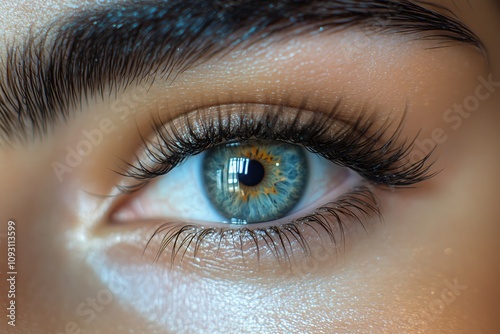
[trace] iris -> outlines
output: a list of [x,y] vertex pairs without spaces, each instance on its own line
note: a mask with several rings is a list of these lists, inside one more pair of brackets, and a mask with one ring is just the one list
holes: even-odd
[[202,165],[204,187],[213,206],[230,222],[236,224],[259,223],[281,218],[293,209],[300,200],[306,187],[307,179],[309,172],[306,153],[304,149],[296,145],[280,142],[253,140],[245,142],[220,145],[211,149],[205,154]]

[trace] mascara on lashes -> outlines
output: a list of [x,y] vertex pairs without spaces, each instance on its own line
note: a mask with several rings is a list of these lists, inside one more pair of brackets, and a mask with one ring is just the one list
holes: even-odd
[[225,142],[255,139],[281,141],[302,146],[332,162],[351,169],[358,173],[369,182],[390,187],[409,186],[426,180],[434,175],[430,171],[433,163],[431,159],[432,151],[418,161],[411,161],[413,141],[400,139],[405,116],[394,129],[389,120],[378,126],[373,111],[361,110],[354,121],[344,122],[341,117],[341,103],[337,102],[329,108],[327,113],[300,108],[291,108],[284,105],[246,104],[226,105],[203,109],[188,113],[166,123],[158,119],[155,123],[153,139],[145,139],[144,145],[145,151],[136,163],[126,164],[119,173],[137,181],[134,185],[119,187],[125,192],[140,188],[151,179],[166,174],[190,156],[198,154],[211,147]]
[[345,232],[351,226],[360,225],[364,227],[367,220],[382,219],[377,197],[373,194],[373,187],[381,186],[392,187],[404,187],[424,181],[433,176],[430,172],[432,152],[418,161],[410,161],[412,141],[401,140],[403,121],[393,130],[389,121],[378,126],[368,111],[361,111],[354,121],[342,121],[340,117],[341,103],[336,103],[328,113],[276,105],[241,104],[200,109],[166,122],[156,119],[153,138],[144,142],[147,160],[140,160],[134,164],[128,164],[125,171],[119,173],[139,182],[132,186],[121,187],[121,191],[132,192],[147,185],[148,181],[167,173],[186,159],[220,143],[231,141],[244,141],[252,139],[261,139],[287,142],[299,145],[335,163],[352,169],[365,178],[364,182],[350,192],[328,203],[324,203],[311,213],[289,222],[271,226],[239,227],[203,227],[185,222],[166,221],[157,228],[147,243],[146,248],[159,241],[159,246],[154,260],[158,261],[163,253],[169,251],[171,265],[178,258],[182,259],[188,254],[195,257],[203,251],[218,249],[222,243],[237,240],[235,247],[240,250],[252,248],[258,257],[263,248],[272,253],[280,263],[289,261],[297,246],[306,256],[311,249],[312,235],[324,233],[333,245],[340,245],[345,239]]

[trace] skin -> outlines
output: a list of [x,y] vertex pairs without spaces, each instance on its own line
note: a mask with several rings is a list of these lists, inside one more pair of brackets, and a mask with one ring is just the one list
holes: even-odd
[[[11,327],[3,317],[0,330],[12,333],[227,333],[239,332],[292,333],[372,332],[377,333],[498,333],[499,329],[500,285],[498,205],[500,158],[498,154],[500,83],[471,115],[463,113],[451,123],[443,119],[447,110],[476,94],[479,77],[500,79],[500,42],[495,34],[500,28],[499,11],[492,2],[442,1],[434,1],[451,9],[485,43],[489,62],[474,48],[465,46],[426,50],[430,42],[391,36],[368,36],[358,31],[348,31],[238,49],[231,54],[191,68],[172,83],[156,82],[147,93],[138,88],[120,92],[116,97],[90,101],[85,110],[66,124],[58,126],[44,141],[0,150],[1,233],[6,233],[8,220],[15,220],[17,241],[16,327]],[[367,231],[353,227],[339,256],[323,254],[316,240],[312,260],[299,255],[290,268],[278,267],[270,254],[263,254],[260,268],[252,261],[245,263],[224,247],[218,257],[208,250],[197,261],[188,256],[182,263],[169,263],[168,256],[153,266],[154,247],[141,258],[145,243],[158,224],[154,221],[139,221],[117,224],[110,221],[110,213],[137,197],[99,198],[87,193],[108,194],[124,178],[111,171],[115,155],[131,161],[140,148],[142,136],[153,136],[149,126],[151,114],[172,115],[217,103],[257,102],[271,104],[291,95],[290,107],[306,98],[319,109],[335,102],[334,90],[341,93],[348,114],[366,100],[376,108],[377,121],[400,120],[407,101],[410,105],[401,139],[413,138],[419,133],[418,149],[425,150],[425,142],[437,144],[435,170],[441,173],[414,189],[391,191],[375,190],[380,202],[384,223],[367,222]],[[18,7],[10,1],[0,1],[3,41],[16,40],[27,33],[26,21],[36,30],[61,15],[96,4],[91,2],[33,1]],[[82,139],[82,130],[102,128],[101,119],[109,119],[113,129],[61,183],[54,174],[52,162],[65,160],[67,145],[75,148]],[[111,109],[116,100],[134,100],[134,117],[124,121]],[[6,234],[0,234],[0,267],[6,268]],[[7,289],[4,284],[0,288],[2,307],[5,313]]]

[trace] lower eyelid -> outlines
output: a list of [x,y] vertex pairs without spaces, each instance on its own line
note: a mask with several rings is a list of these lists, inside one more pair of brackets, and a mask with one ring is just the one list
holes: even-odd
[[[275,276],[282,279],[284,275],[301,276],[310,274],[312,264],[315,274],[331,275],[331,271],[339,262],[346,250],[360,242],[366,235],[365,227],[376,224],[381,220],[377,199],[374,194],[377,190],[368,185],[352,191],[319,211],[324,211],[327,207],[338,215],[339,221],[330,215],[328,221],[323,220],[323,227],[317,222],[297,226],[302,229],[303,239],[308,241],[304,246],[288,234],[293,243],[293,250],[287,245],[284,249],[288,252],[286,256],[281,250],[278,255],[271,244],[262,238],[257,239],[256,243],[249,238],[242,248],[239,244],[239,238],[228,235],[221,241],[220,235],[215,234],[205,239],[197,247],[193,242],[186,248],[188,239],[179,237],[175,251],[172,242],[165,244],[165,239],[169,231],[174,232],[187,228],[185,224],[158,220],[138,221],[130,225],[124,225],[118,233],[115,228],[108,227],[95,233],[91,240],[75,236],[74,240],[82,240],[71,245],[71,250],[81,254],[91,266],[98,272],[108,273],[110,266],[117,268],[135,268],[139,272],[165,269],[173,275],[177,272],[181,274],[194,274],[200,277],[218,279],[231,276],[231,280],[260,279],[269,279]],[[325,228],[330,228],[334,233],[326,233]],[[265,229],[260,229],[260,235],[265,235]],[[203,231],[199,226],[195,226],[196,231]],[[274,238],[278,248],[279,238]]]
[[257,266],[262,270],[274,272],[276,264],[280,264],[279,271],[287,270],[304,261],[319,250],[328,253],[329,261],[333,264],[333,258],[341,253],[353,240],[353,235],[360,231],[365,232],[365,226],[370,222],[377,223],[380,219],[377,200],[369,187],[360,187],[333,202],[318,208],[314,214],[299,219],[292,223],[266,227],[219,227],[206,228],[194,225],[166,222],[160,225],[151,238],[145,250],[145,260],[155,262],[168,263],[172,266],[188,266],[203,267],[204,263],[219,266],[237,266],[243,276],[247,276],[246,271]]
[[[286,273],[294,275],[305,275],[310,273],[305,266],[314,258],[320,257],[322,267],[314,269],[328,272],[336,265],[347,249],[359,243],[359,238],[366,237],[365,227],[375,225],[381,221],[379,202],[375,194],[379,192],[376,186],[365,184],[317,210],[321,216],[316,216],[316,221],[301,221],[290,224],[292,228],[298,228],[303,236],[299,239],[294,238],[290,232],[286,233],[287,238],[279,238],[272,227],[252,227],[251,231],[258,231],[258,236],[255,241],[250,237],[243,238],[244,244],[240,244],[240,235],[231,232],[241,227],[232,228],[222,227],[227,231],[225,236],[221,236],[219,227],[211,228],[215,233],[208,233],[206,238],[200,241],[187,235],[192,232],[205,233],[211,229],[198,226],[191,226],[173,221],[155,220],[137,221],[129,225],[125,223],[118,233],[115,228],[108,226],[96,234],[92,241],[88,240],[81,245],[72,245],[89,258],[103,256],[114,262],[122,261],[124,265],[137,265],[141,266],[154,264],[162,268],[167,268],[171,271],[195,270],[205,277],[223,277],[227,274],[234,278],[261,278],[264,272],[268,278],[274,274],[280,276]],[[173,236],[184,228],[185,234],[179,234],[176,243],[171,239],[168,243],[166,238]]]

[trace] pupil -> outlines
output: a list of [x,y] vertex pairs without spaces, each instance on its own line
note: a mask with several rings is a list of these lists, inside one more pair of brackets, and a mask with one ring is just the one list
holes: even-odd
[[246,160],[246,165],[243,169],[242,173],[238,173],[238,181],[243,184],[247,186],[255,186],[259,184],[264,178],[265,174],[265,170],[263,165],[259,161],[253,160]]

